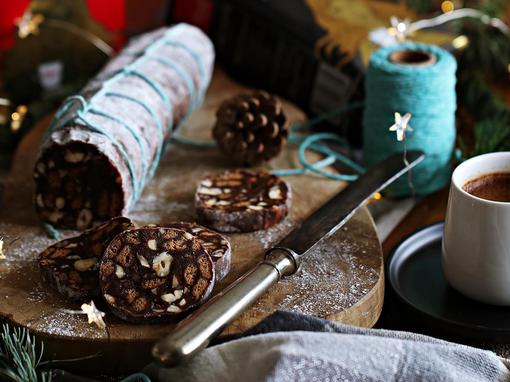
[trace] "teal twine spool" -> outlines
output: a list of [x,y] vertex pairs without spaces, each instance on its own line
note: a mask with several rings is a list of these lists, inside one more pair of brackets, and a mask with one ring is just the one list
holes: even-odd
[[[426,159],[412,171],[413,186],[417,194],[428,194],[441,188],[449,181],[451,170],[450,164],[456,135],[455,122],[456,101],[455,84],[456,60],[450,53],[436,46],[413,43],[406,43],[376,51],[371,57],[366,78],[366,98],[363,125],[364,149],[364,163],[369,167],[392,154],[409,150],[422,150],[426,155]],[[389,131],[389,127],[395,123],[394,116],[395,111],[403,115],[408,112],[412,114],[410,125],[414,131],[407,132],[405,141],[397,141],[395,133]],[[403,177],[387,189],[388,194],[397,197],[408,196],[412,194],[407,177]]]

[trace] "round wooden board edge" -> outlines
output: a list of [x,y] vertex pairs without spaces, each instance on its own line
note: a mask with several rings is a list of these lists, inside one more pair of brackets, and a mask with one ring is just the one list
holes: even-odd
[[[377,281],[371,289],[355,304],[341,312],[330,315],[326,317],[318,317],[336,322],[362,327],[372,327],[378,320],[382,310],[384,299],[385,277],[381,243],[379,242],[378,248],[379,256],[381,263],[378,271],[379,275]],[[40,339],[52,341],[66,341],[78,343],[101,344],[122,344],[145,343],[153,343],[154,339],[141,338],[119,339],[112,340],[108,338],[70,338],[67,336],[60,336],[50,335],[33,328],[28,328],[31,333]],[[362,215],[360,220],[366,219],[376,234],[376,228],[374,220],[367,207],[363,205],[356,213],[356,215]],[[239,334],[241,331],[234,327],[228,326],[218,337],[222,337]],[[9,323],[14,326],[20,326],[12,318],[6,315],[1,315],[0,321]],[[252,322],[246,329],[251,328],[259,322]]]
[[[355,304],[339,313],[330,315],[325,318],[328,320],[338,322],[344,324],[368,328],[374,327],[382,312],[384,302],[385,290],[385,278],[384,261],[382,249],[382,244],[377,236],[379,244],[378,248],[381,261],[378,280],[371,290],[360,300]],[[376,225],[372,215],[368,210],[367,206],[363,206],[360,211],[366,214],[374,230],[377,235]]]

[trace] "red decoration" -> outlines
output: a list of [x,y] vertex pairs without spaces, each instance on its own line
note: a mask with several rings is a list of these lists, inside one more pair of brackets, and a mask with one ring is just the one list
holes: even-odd
[[174,6],[172,17],[172,21],[177,22],[186,22],[202,29],[203,31],[208,32],[210,27],[213,13],[213,0],[176,0]]
[[[124,32],[126,28],[126,9],[125,0],[111,0],[107,1],[101,0],[86,0],[87,5],[91,16],[94,20],[103,25],[106,29],[114,34],[115,38],[112,44],[114,48],[119,49],[125,41]],[[0,52],[9,49],[14,44],[16,31],[16,20],[22,16],[30,3],[30,0],[17,0],[2,3],[0,14]]]
[[17,0],[13,1],[3,2],[0,13],[0,51],[7,49],[13,45],[16,28],[15,20],[21,17],[28,6],[30,0]]
[[109,31],[115,34],[115,38],[111,45],[116,49],[120,49],[125,42],[125,37],[124,33],[126,29],[126,0],[110,0],[106,1],[102,0],[87,0],[86,2],[91,16],[95,21],[101,24]]

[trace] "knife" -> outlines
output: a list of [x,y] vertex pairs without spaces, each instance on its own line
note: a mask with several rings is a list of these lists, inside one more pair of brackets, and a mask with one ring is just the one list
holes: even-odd
[[196,311],[178,324],[170,334],[156,343],[152,350],[152,354],[157,363],[167,367],[175,366],[190,359],[209,344],[212,339],[221,333],[224,329],[273,285],[283,277],[291,275],[296,272],[303,256],[310,252],[322,240],[332,235],[375,193],[383,189],[423,160],[424,154],[417,151],[409,151],[406,158],[408,165],[403,159],[402,154],[396,154],[374,166],[343,190],[334,196],[297,227],[276,246],[268,250],[263,261],[224,290],[212,298]]

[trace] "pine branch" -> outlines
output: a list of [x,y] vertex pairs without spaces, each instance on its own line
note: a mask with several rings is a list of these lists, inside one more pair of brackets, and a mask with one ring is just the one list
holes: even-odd
[[510,39],[499,31],[477,22],[472,21],[464,23],[460,33],[466,36],[469,40],[469,46],[459,54],[458,59],[459,67],[459,71],[467,71],[482,74],[498,80],[508,75],[508,64],[510,61]]
[[485,153],[499,151],[505,151],[510,150],[510,126],[508,122],[494,119],[486,119],[476,124],[475,129],[475,145],[472,156],[479,155]]
[[477,3],[479,3],[477,7],[478,8],[485,13],[492,17],[499,17],[504,11],[507,5],[507,0],[476,0]]
[[14,328],[11,330],[7,324],[3,324],[2,330],[0,348],[0,376],[2,380],[6,380],[14,382],[50,382],[52,378],[52,373],[39,371],[37,370],[42,358],[44,350],[43,344],[37,349],[35,338],[24,328]]
[[464,72],[459,77],[459,81],[457,87],[459,106],[464,108],[478,121],[485,119],[497,118],[506,121],[510,120],[510,108],[506,102],[494,94],[492,90],[482,78],[479,74],[472,72]]
[[407,0],[407,5],[414,10],[419,13],[427,13],[433,10],[433,1],[431,0]]
[[510,108],[507,103],[498,97],[480,77],[472,73],[465,73],[462,80],[458,83],[457,93],[459,96],[459,106],[468,112],[475,119],[474,136],[474,146],[472,150],[467,150],[466,146],[461,146],[464,158],[490,152],[510,150]]

